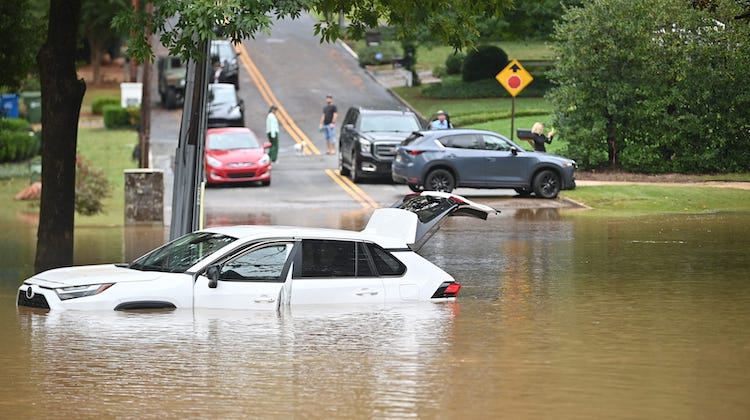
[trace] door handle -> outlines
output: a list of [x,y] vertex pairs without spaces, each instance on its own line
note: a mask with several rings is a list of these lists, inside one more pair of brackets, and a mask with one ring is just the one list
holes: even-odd
[[263,296],[260,297],[255,299],[254,302],[257,303],[271,303],[275,302],[275,298],[271,297]]
[[356,295],[361,296],[369,295],[373,296],[378,294],[379,293],[377,290],[363,289],[355,293]]
[[491,161],[493,162],[497,159],[490,157],[489,157],[484,158],[488,161]]

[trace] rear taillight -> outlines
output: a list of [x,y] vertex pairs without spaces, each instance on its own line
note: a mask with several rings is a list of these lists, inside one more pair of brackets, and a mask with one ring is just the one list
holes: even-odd
[[413,156],[417,156],[425,152],[422,150],[408,150],[406,151],[409,155]]
[[448,298],[457,297],[459,293],[461,288],[461,284],[456,282],[443,282],[433,295],[432,298]]

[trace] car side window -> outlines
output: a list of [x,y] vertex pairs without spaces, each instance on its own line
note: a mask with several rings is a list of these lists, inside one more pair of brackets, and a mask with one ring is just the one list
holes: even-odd
[[344,125],[349,124],[355,124],[357,115],[357,113],[356,109],[352,108],[350,108],[347,113],[344,120]]
[[241,281],[264,282],[283,282],[282,273],[287,259],[292,248],[292,244],[284,243],[280,244],[274,244],[252,249],[226,262],[221,268],[219,279],[223,281]]
[[375,244],[369,243],[367,246],[378,273],[383,276],[399,276],[405,274],[406,268],[404,264],[387,251]]
[[465,134],[461,135],[448,136],[451,138],[448,140],[450,144],[443,143],[444,146],[449,147],[464,149],[479,149],[479,141],[478,137],[473,134]]
[[484,150],[503,151],[510,151],[512,146],[508,142],[501,138],[489,135],[482,135]]
[[375,276],[363,244],[353,241],[308,239],[302,241],[302,257],[300,277],[305,278],[335,278],[368,277]]
[[302,268],[301,275],[303,278],[340,277],[355,277],[356,250],[355,243],[350,241],[324,240],[302,240]]

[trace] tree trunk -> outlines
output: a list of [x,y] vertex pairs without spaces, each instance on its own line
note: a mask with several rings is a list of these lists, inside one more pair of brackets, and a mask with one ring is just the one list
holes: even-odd
[[48,36],[37,57],[40,72],[42,101],[42,189],[35,266],[36,272],[73,264],[76,151],[78,124],[81,105],[86,88],[84,81],[78,79],[75,64],[77,34],[81,10],[81,0],[50,0]]

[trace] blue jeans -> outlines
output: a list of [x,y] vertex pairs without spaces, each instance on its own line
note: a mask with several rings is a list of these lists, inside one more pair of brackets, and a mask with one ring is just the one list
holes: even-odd
[[335,127],[331,127],[330,125],[326,125],[324,126],[325,140],[330,143],[335,143]]

